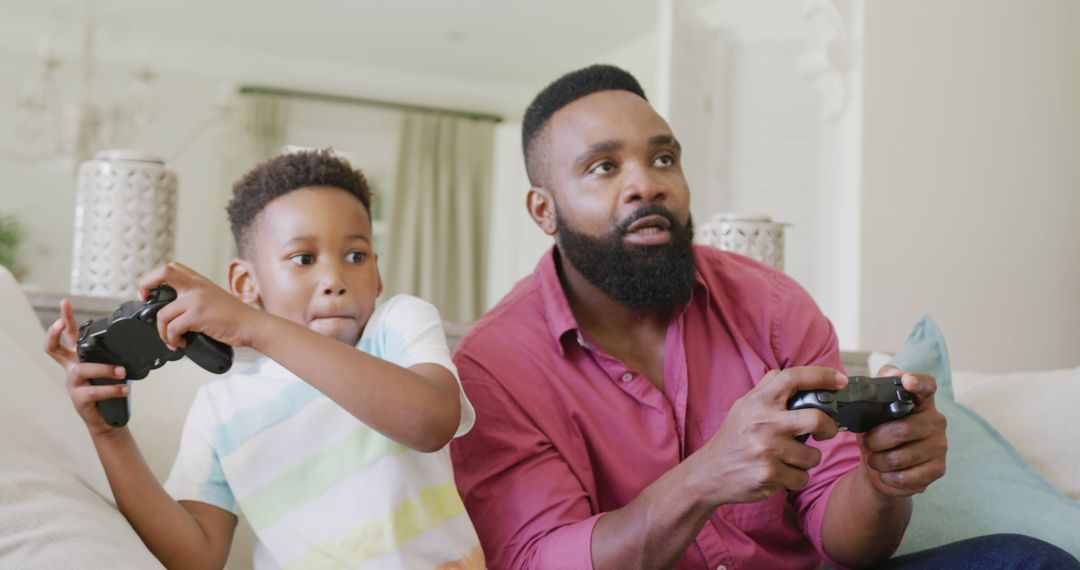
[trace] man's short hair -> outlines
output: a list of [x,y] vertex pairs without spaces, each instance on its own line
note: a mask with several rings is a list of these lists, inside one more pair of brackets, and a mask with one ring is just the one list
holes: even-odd
[[523,118],[522,129],[522,145],[528,177],[531,184],[539,185],[542,167],[537,162],[542,159],[536,151],[535,147],[551,116],[566,105],[595,92],[609,90],[623,90],[637,95],[647,101],[644,91],[637,80],[629,73],[615,66],[603,64],[595,64],[566,74],[553,82],[540,92],[528,107]]
[[249,252],[253,223],[266,206],[276,198],[298,189],[309,187],[329,187],[338,188],[355,196],[370,213],[371,191],[365,178],[361,171],[353,168],[347,160],[328,149],[311,149],[282,154],[255,166],[233,185],[233,197],[226,208],[234,237],[241,256]]

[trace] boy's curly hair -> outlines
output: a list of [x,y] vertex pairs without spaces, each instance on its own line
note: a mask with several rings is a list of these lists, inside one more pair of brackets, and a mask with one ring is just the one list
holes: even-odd
[[371,204],[371,191],[365,178],[361,171],[353,168],[347,160],[337,155],[330,149],[300,151],[277,156],[255,166],[233,185],[233,197],[226,207],[233,235],[241,255],[245,255],[249,250],[252,224],[266,205],[278,197],[301,188],[319,186],[338,188],[357,197],[370,214]]

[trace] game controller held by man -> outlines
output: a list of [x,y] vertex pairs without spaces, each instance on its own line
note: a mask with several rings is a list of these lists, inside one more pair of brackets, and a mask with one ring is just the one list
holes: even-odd
[[[837,421],[840,431],[850,431],[856,433],[868,432],[882,423],[903,417],[911,413],[915,408],[916,404],[914,396],[904,388],[900,376],[893,376],[872,378],[863,376],[849,376],[847,385],[839,390],[811,390],[798,392],[790,399],[787,406],[789,410],[810,409],[821,410]],[[804,443],[810,434],[801,434],[798,439]]]

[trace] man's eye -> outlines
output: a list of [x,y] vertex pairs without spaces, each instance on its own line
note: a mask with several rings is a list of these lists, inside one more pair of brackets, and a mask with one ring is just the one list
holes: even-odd
[[292,256],[288,259],[293,263],[300,265],[308,265],[314,263],[314,256],[309,253],[300,253]]
[[595,165],[591,170],[592,173],[601,174],[607,174],[613,171],[615,167],[614,163],[608,161],[604,161]]
[[672,166],[675,162],[675,157],[669,154],[659,155],[655,160],[656,166]]
[[361,251],[351,251],[346,256],[346,260],[351,263],[355,263],[358,264],[363,262],[366,258],[366,253]]

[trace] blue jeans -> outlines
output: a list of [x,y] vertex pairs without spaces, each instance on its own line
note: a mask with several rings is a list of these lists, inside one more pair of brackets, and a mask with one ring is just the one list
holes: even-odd
[[1016,534],[996,534],[964,540],[923,551],[893,558],[877,568],[891,570],[937,569],[968,570],[1022,569],[1027,570],[1080,570],[1080,564],[1075,557],[1057,547],[1038,539]]

